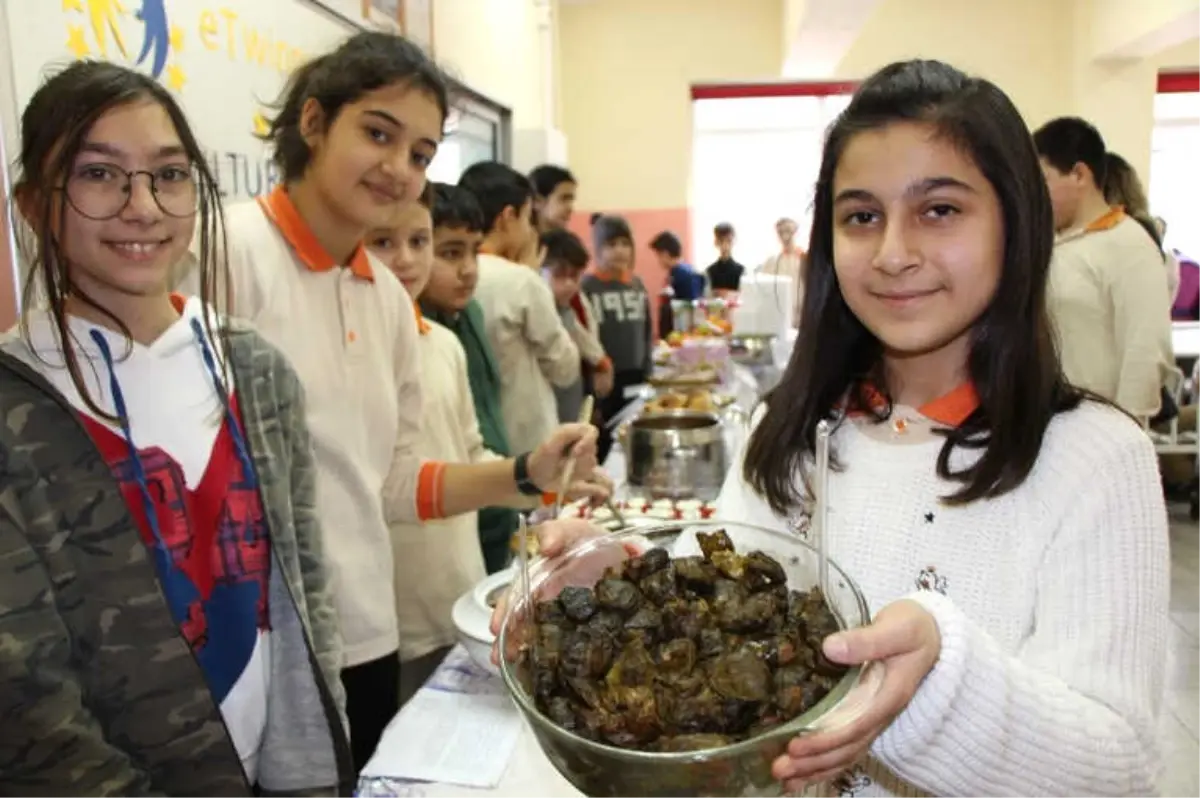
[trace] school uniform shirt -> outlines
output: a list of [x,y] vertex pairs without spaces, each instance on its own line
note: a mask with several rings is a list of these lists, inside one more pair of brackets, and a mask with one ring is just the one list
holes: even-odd
[[583,296],[581,291],[572,297],[567,306],[558,308],[559,317],[581,353],[581,377],[569,386],[554,389],[559,421],[563,423],[574,423],[578,422],[584,396],[590,392],[593,378],[596,373],[611,370],[612,364],[600,342],[597,325],[589,303]]
[[251,785],[257,780],[259,751],[267,723],[270,660],[268,588],[271,554],[255,473],[246,446],[236,394],[230,390],[227,413],[214,382],[227,383],[225,355],[218,340],[209,338],[200,299],[179,300],[180,318],[149,345],[130,342],[119,332],[70,316],[69,327],[89,397],[109,414],[128,417],[128,428],[99,416],[86,404],[66,369],[55,324],[46,311],[35,311],[29,319],[29,341],[11,335],[3,347],[44,377],[70,404],[113,473],[154,563],[169,609],[202,670]]
[[703,298],[705,287],[705,277],[694,270],[690,264],[680,262],[671,267],[669,273],[669,282],[674,300],[691,301]]
[[714,293],[721,292],[735,292],[739,290],[741,277],[746,271],[744,266],[731,258],[727,259],[721,258],[710,265],[706,271],[709,287]]
[[509,443],[515,453],[530,452],[551,436],[559,421],[553,387],[567,387],[580,377],[580,351],[561,321],[550,289],[538,271],[492,254],[482,253],[478,256],[479,275],[474,297],[482,308],[488,338],[499,365],[502,383],[501,404]]
[[613,365],[614,373],[639,373],[646,377],[650,372],[652,353],[652,325],[649,296],[642,281],[635,275],[610,275],[603,272],[586,275],[581,283],[581,290],[590,302],[597,324],[600,340]]
[[[392,523],[391,534],[395,556],[396,612],[399,624],[401,660],[409,661],[456,642],[456,630],[450,615],[456,599],[486,576],[475,512],[418,523]],[[442,326],[419,319],[419,355],[423,405],[418,453],[432,460],[459,463],[476,463],[499,459],[485,447],[476,418],[463,347],[454,334]]]
[[[831,784],[831,794],[876,795],[1156,795],[1157,719],[1163,701],[1170,580],[1167,519],[1152,443],[1137,424],[1114,408],[1090,402],[1052,419],[1034,468],[1019,488],[997,498],[951,507],[939,500],[962,485],[938,478],[935,464],[945,441],[932,428],[959,425],[977,405],[974,389],[969,384],[920,409],[897,407],[889,421],[878,423],[858,415],[837,427],[830,448],[843,468],[829,472],[829,557],[860,587],[872,616],[896,600],[911,598],[933,615],[941,634],[941,656],[906,708],[872,744],[869,759]],[[802,536],[811,543],[811,504],[780,517],[743,481],[740,461],[730,470],[717,504],[717,515]],[[955,448],[951,468],[963,468],[981,453]],[[680,553],[693,553],[695,541],[681,539]]]
[[1064,371],[1069,381],[1109,399],[1137,417],[1152,417],[1159,411],[1164,377],[1173,364],[1167,281],[1161,252],[1137,222],[1117,208],[1084,228],[1066,233],[1057,240],[1050,268],[1047,299],[1049,310],[1057,332]]
[[[411,299],[395,276],[361,244],[344,267],[325,252],[281,186],[267,196],[225,210],[234,314],[247,320],[291,361],[305,390],[307,413],[317,467],[317,505],[325,538],[325,553],[344,643],[347,668],[381,658],[399,649],[389,523],[432,518],[441,501],[443,464],[421,460],[418,454],[422,408],[419,377],[416,317]],[[184,282],[195,290],[194,267]]]

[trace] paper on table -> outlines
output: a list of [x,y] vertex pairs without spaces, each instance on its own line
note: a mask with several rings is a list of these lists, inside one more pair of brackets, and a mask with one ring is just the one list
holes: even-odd
[[376,752],[362,773],[362,777],[387,777],[446,783],[479,788],[492,788],[499,784],[513,752],[521,727],[521,720],[508,695],[482,691],[468,693],[452,692],[430,685],[418,692],[391,723]]

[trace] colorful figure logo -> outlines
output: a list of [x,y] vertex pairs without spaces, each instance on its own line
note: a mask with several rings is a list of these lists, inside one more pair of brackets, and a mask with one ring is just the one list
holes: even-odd
[[[141,24],[142,44],[132,65],[141,66],[148,63],[150,74],[157,79],[161,78],[168,87],[177,92],[182,90],[187,78],[179,63],[167,64],[169,56],[180,51],[184,45],[184,34],[181,28],[169,24],[164,0],[142,0],[140,8],[132,13],[118,0],[62,0],[63,11],[70,14],[67,18],[67,49],[78,59],[96,56],[108,59],[110,39],[116,51],[112,56],[128,62],[131,58],[125,40],[126,29],[131,18]],[[83,24],[71,24],[71,15],[82,18]]]
[[170,48],[170,35],[164,2],[166,0],[144,0],[141,8],[135,15],[143,24],[143,45],[135,63],[141,65],[153,50],[151,73],[156,78],[162,73]]

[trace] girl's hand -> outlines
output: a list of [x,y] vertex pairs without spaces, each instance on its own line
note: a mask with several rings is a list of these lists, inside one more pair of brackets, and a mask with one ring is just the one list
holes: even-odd
[[612,496],[614,489],[614,484],[612,480],[603,469],[597,467],[589,473],[577,472],[574,476],[571,484],[564,499],[565,502],[572,502],[582,499],[587,499],[590,506],[595,507],[599,506]]
[[[587,556],[578,558],[567,567],[561,568],[551,577],[533,586],[533,593],[540,601],[555,597],[565,586],[573,584],[592,584],[599,580],[607,568],[618,565],[626,559],[641,554],[646,547],[630,541],[621,546],[601,547]],[[530,533],[537,535],[540,555],[550,560],[558,557],[585,541],[607,534],[607,530],[594,526],[584,519],[562,519],[548,521],[531,528]],[[505,592],[497,601],[490,620],[490,631],[497,638],[492,647],[492,662],[498,664],[498,643],[499,633],[507,612],[511,590]],[[519,585],[519,565],[513,564],[515,583]]]
[[799,792],[809,784],[826,782],[857,762],[868,750],[873,742],[908,705],[923,680],[937,662],[941,651],[940,633],[934,618],[914,600],[900,600],[882,609],[870,625],[829,636],[823,643],[824,654],[833,662],[850,665],[878,662],[883,668],[882,684],[864,713],[843,727],[796,737],[789,744],[786,753],[773,762],[773,775],[784,782],[786,790]]
[[559,490],[562,474],[570,460],[575,459],[574,475],[590,475],[596,468],[596,449],[598,430],[590,424],[565,424],[558,427],[553,434],[530,454],[527,465],[530,480],[545,492]]

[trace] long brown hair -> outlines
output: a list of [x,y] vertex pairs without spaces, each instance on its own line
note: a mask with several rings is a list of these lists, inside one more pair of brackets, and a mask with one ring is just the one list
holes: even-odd
[[212,337],[209,308],[217,307],[217,287],[230,285],[220,272],[226,268],[226,242],[218,187],[180,106],[163,86],[150,77],[106,61],[77,61],[52,76],[38,89],[22,113],[22,141],[15,192],[25,218],[18,231],[19,250],[28,268],[25,280],[20,328],[23,336],[29,340],[28,309],[36,303],[38,286],[42,288],[61,348],[64,365],[89,410],[102,418],[117,420],[89,395],[70,334],[66,305],[68,298],[88,305],[109,318],[128,340],[130,332],[123,321],[72,282],[70,263],[57,231],[62,231],[68,210],[64,189],[73,164],[93,124],[107,111],[141,100],[152,100],[167,112],[194,171],[198,195],[195,236],[197,240],[195,249],[206,332]]
[[[995,296],[974,327],[968,369],[981,401],[977,410],[956,429],[943,431],[946,440],[936,465],[939,477],[963,483],[946,501],[959,504],[1012,491],[1023,482],[1036,461],[1047,426],[1056,413],[1076,406],[1083,395],[1065,381],[1055,346],[1045,296],[1054,234],[1050,198],[1028,130],[1010,99],[994,85],[936,61],[910,61],[889,65],[867,79],[827,133],[817,185],[805,276],[804,304],[798,341],[780,383],[765,399],[766,413],[748,441],[743,478],[781,514],[806,500],[808,491],[795,481],[814,454],[816,426],[848,398],[867,406],[866,388],[872,384],[887,391],[881,383],[882,345],[845,304],[835,273],[833,238],[833,180],[841,156],[855,135],[899,122],[927,123],[970,156],[997,192],[1004,220],[1004,265]],[[950,456],[955,447],[983,450],[982,455],[965,470],[951,471]],[[891,413],[887,406],[875,415],[881,420]]]

